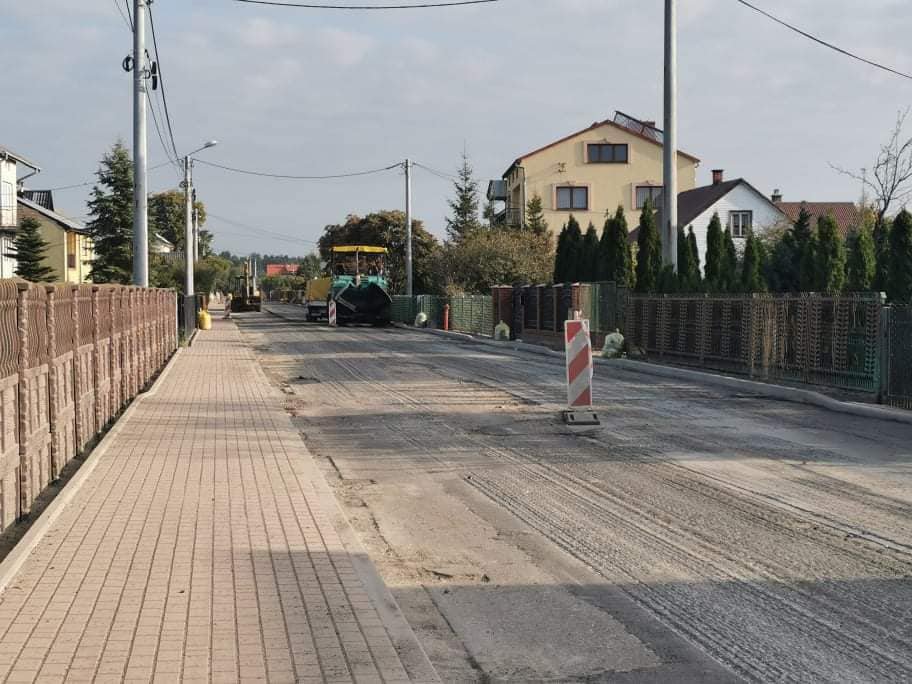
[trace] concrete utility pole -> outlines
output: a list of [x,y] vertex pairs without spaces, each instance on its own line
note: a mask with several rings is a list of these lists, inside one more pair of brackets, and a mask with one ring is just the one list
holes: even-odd
[[189,155],[184,158],[185,212],[185,282],[186,286],[185,293],[188,298],[194,295],[194,246],[192,196],[192,160]]
[[134,217],[133,222],[133,285],[147,288],[149,283],[148,268],[148,210],[147,187],[146,87],[145,26],[147,0],[134,0],[134,42],[133,65],[134,82],[133,93],[134,97],[133,106]]
[[663,203],[663,233],[662,238],[664,263],[672,265],[677,273],[677,230],[678,226],[677,207],[677,121],[676,8],[677,0],[665,0],[664,103],[664,126],[663,149],[664,154]]
[[198,209],[194,207],[193,210],[193,226],[194,242],[193,259],[195,263],[200,259],[199,248],[199,241],[200,237],[199,232],[199,213]]
[[411,163],[410,159],[405,159],[406,202],[405,215],[406,227],[406,253],[405,257],[406,269],[406,292],[407,296],[413,296],[413,275],[412,252],[412,220],[411,197]]

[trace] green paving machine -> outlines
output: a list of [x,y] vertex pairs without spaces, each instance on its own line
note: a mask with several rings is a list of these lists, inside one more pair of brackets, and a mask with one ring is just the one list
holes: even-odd
[[362,323],[383,326],[390,324],[392,303],[385,267],[385,261],[388,251],[385,247],[358,245],[343,245],[332,247],[331,254],[329,283],[327,301],[332,300],[336,305],[337,324]]

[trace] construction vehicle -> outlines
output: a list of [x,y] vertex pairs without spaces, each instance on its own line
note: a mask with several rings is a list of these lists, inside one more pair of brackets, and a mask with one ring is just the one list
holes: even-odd
[[232,289],[231,311],[236,313],[239,312],[261,311],[261,298],[256,289],[251,277],[251,269],[249,260],[244,262],[244,274],[235,277]]
[[392,299],[391,300],[385,266],[385,258],[389,251],[385,247],[358,245],[332,246],[329,267],[329,276],[309,281],[307,286],[306,303],[308,320],[318,320],[327,318],[329,301],[334,301],[336,305],[336,322],[341,325],[352,323],[366,323],[379,326],[390,324]]

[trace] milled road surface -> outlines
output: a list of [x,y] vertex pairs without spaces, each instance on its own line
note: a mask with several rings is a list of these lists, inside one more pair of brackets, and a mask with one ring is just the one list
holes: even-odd
[[[262,313],[238,321],[269,376],[289,394],[287,406],[335,488],[338,497],[444,681],[722,681],[879,682],[912,680],[912,429],[908,425],[835,414],[820,409],[602,367],[596,369],[597,428],[567,428],[557,417],[564,394],[561,359],[509,352],[414,331],[307,326]],[[295,318],[300,309],[276,306],[274,312]]]

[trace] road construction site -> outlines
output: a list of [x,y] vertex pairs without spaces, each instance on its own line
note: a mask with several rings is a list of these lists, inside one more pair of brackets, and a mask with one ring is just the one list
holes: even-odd
[[570,427],[560,419],[566,398],[564,360],[406,329],[332,328],[303,322],[299,306],[270,305],[235,319],[269,379],[286,393],[286,408],[442,681],[908,681],[912,676],[912,429],[908,424],[842,414],[766,396],[603,366],[595,368],[594,399],[600,426]]

